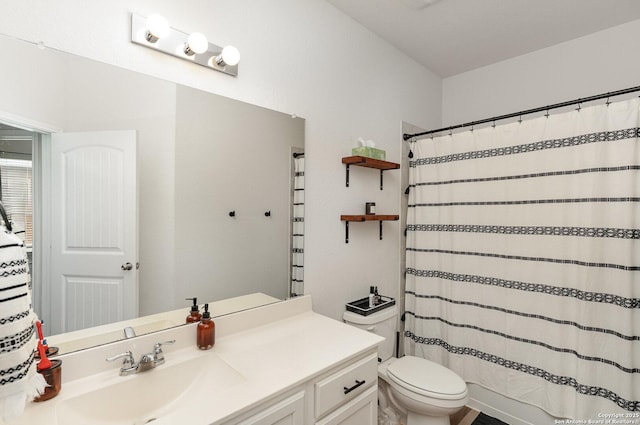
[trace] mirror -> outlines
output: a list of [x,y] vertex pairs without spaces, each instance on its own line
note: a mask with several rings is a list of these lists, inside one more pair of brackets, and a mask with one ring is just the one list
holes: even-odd
[[[144,318],[143,332],[176,325],[175,320],[165,320],[170,311],[181,324],[188,313],[190,302],[184,299],[197,296],[200,304],[215,301],[221,314],[289,297],[292,219],[293,152],[304,152],[304,120],[299,118],[58,51],[43,49],[22,41],[0,37],[0,48],[6,57],[21,58],[12,65],[0,68],[0,110],[5,118],[19,117],[22,124],[36,123],[33,127],[69,132],[137,130],[138,193],[138,247],[139,317]],[[45,321],[45,331],[50,336],[57,331],[47,329],[47,315],[57,314],[47,298],[49,276],[35,249],[33,262],[34,308]],[[40,228],[35,210],[34,239],[46,238],[49,217],[40,217]],[[35,165],[43,156],[48,141],[46,136],[34,153]],[[46,192],[34,200],[36,208],[46,202]],[[48,179],[34,168],[34,179]],[[123,338],[121,323],[113,338]],[[96,333],[96,327],[89,331],[77,329],[79,333]],[[248,294],[262,294],[259,300]]]

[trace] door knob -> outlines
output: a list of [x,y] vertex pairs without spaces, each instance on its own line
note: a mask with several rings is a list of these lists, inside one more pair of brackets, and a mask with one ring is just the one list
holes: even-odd
[[133,267],[132,263],[128,262],[122,265],[121,264],[121,269],[125,271],[128,271],[133,269]]

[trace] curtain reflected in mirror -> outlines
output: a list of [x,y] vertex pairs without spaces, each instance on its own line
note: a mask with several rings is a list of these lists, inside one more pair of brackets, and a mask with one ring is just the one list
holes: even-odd
[[33,133],[23,130],[0,124],[0,200],[3,204],[13,227],[14,233],[24,241],[29,261],[29,270],[31,270],[33,254],[33,166],[32,155]]
[[290,294],[292,297],[299,296],[304,294],[304,213],[305,191],[305,179],[304,175],[305,165],[304,151],[294,152],[292,153],[293,161],[292,206],[292,211],[291,215],[292,219],[291,242],[292,251],[291,256],[291,287]]

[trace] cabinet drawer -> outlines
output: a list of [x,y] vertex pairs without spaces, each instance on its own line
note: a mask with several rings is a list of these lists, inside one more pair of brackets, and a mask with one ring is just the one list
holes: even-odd
[[343,403],[354,398],[363,392],[368,388],[377,383],[377,368],[378,366],[377,355],[374,353],[362,359],[319,381],[315,385],[315,417],[319,418],[328,412],[334,409]]

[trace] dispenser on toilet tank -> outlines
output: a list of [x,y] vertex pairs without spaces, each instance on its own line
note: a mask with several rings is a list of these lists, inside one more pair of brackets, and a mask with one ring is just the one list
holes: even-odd
[[378,354],[381,361],[385,361],[394,356],[395,350],[396,330],[397,316],[398,312],[395,304],[378,312],[365,316],[349,311],[343,312],[343,321],[347,324],[363,329],[385,338],[385,340],[378,348]]

